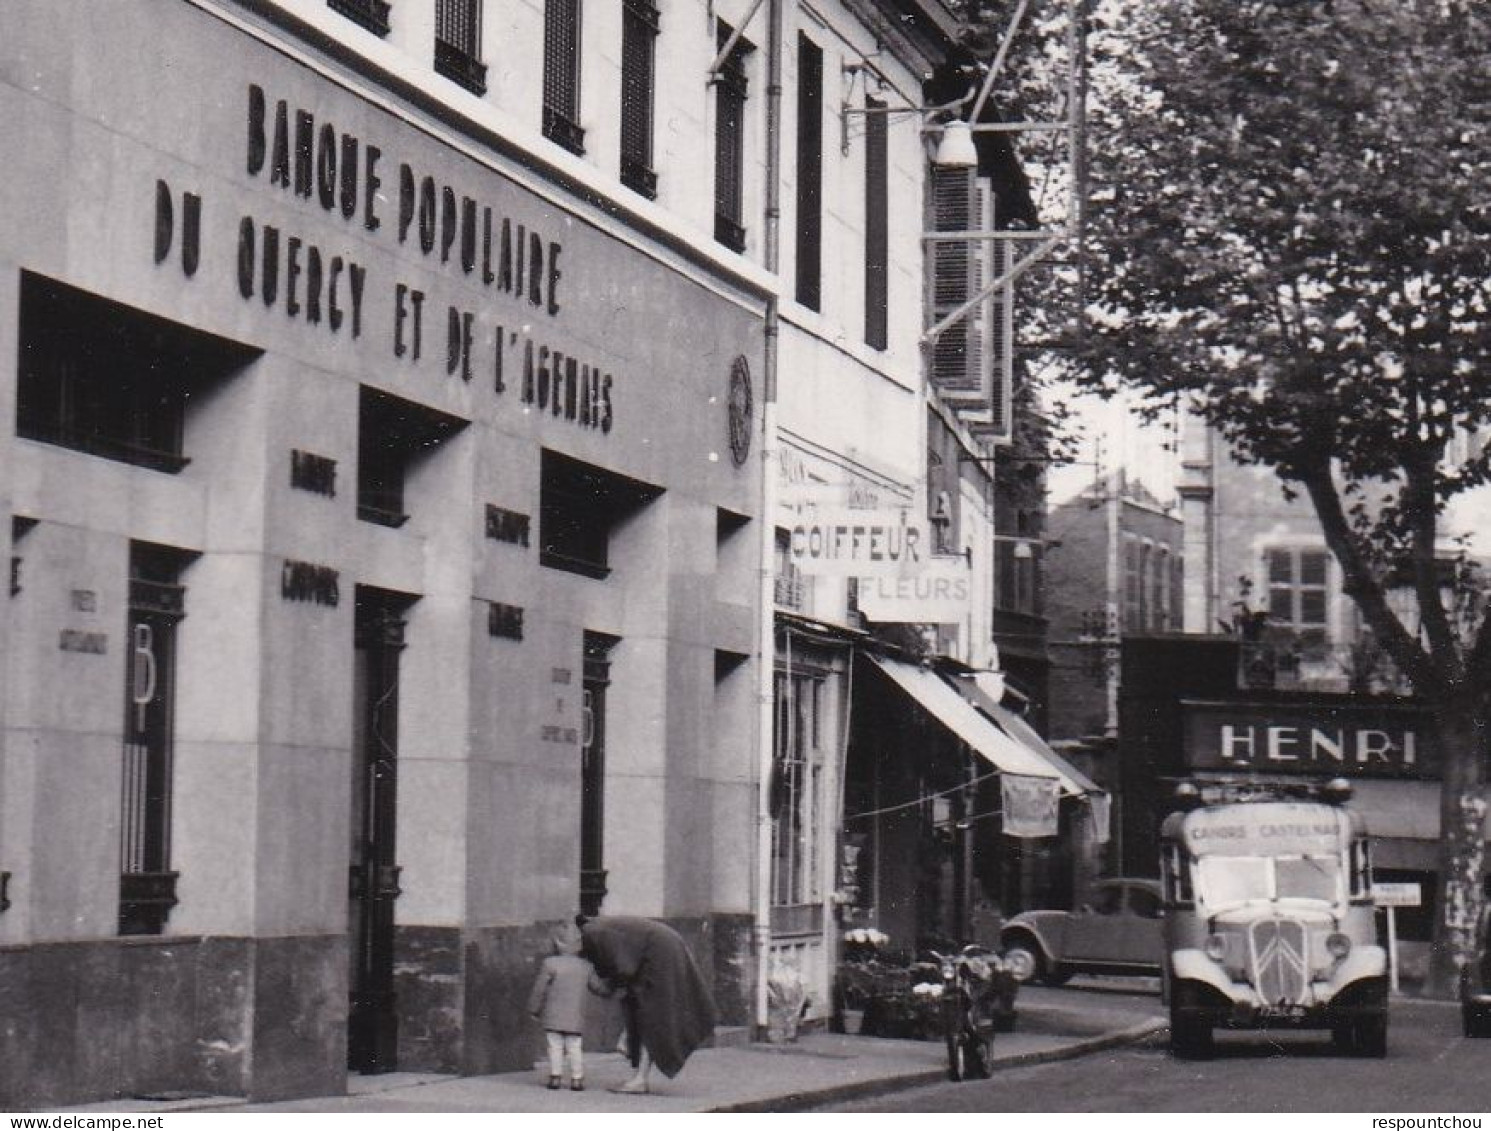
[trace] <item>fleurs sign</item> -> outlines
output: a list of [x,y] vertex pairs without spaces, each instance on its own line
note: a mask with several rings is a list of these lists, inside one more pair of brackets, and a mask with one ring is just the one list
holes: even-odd
[[1416,709],[1379,704],[1302,705],[1262,703],[1229,704],[1184,702],[1184,757],[1187,768],[1336,776],[1433,777],[1439,762],[1426,715]]

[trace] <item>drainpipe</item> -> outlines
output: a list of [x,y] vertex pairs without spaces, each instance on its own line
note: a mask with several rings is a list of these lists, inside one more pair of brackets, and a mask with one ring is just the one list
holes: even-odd
[[[770,808],[773,759],[775,634],[774,597],[775,544],[775,513],[778,475],[777,400],[779,309],[775,292],[767,299],[764,324],[761,458],[762,480],[760,535],[760,614],[758,668],[758,732],[759,760],[754,931],[756,949],[755,1022],[759,1035],[768,1025],[767,979],[769,974],[772,823]],[[766,271],[775,278],[780,266],[780,208],[783,11],[786,0],[769,0],[767,48],[764,261]]]

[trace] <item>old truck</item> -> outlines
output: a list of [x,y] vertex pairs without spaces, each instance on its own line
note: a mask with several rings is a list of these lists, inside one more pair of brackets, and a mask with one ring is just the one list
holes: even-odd
[[1338,1049],[1357,1056],[1384,1057],[1387,1051],[1389,982],[1387,956],[1377,940],[1368,842],[1360,815],[1344,807],[1351,790],[1342,780],[1306,793],[1212,787],[1208,793],[1188,782],[1178,791],[1182,808],[1165,819],[1161,833],[1164,956],[1163,989],[1170,1013],[1172,1051],[1179,1057],[1203,1057],[1211,1053],[1214,1029],[1328,1029]]

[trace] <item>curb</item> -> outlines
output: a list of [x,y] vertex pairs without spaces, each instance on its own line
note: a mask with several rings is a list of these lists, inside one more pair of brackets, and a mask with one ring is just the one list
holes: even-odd
[[[782,1113],[803,1112],[829,1105],[864,1099],[947,1081],[946,1069],[939,1068],[851,1083],[823,1089],[797,1091],[780,1096],[707,1108],[705,1113]],[[1137,1042],[1169,1027],[1163,1019],[1151,1019],[1120,1030],[1043,1051],[1019,1053],[994,1061],[993,1072],[1070,1059]]]

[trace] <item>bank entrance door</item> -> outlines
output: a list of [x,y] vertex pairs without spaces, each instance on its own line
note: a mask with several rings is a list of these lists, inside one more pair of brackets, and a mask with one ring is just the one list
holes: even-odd
[[404,646],[404,612],[411,599],[360,585],[356,594],[354,645],[354,683],[349,914],[350,969],[349,1068],[366,1074],[390,1072],[397,1067],[397,1019],[393,981],[395,902],[400,892],[395,850],[399,673],[400,654]]

